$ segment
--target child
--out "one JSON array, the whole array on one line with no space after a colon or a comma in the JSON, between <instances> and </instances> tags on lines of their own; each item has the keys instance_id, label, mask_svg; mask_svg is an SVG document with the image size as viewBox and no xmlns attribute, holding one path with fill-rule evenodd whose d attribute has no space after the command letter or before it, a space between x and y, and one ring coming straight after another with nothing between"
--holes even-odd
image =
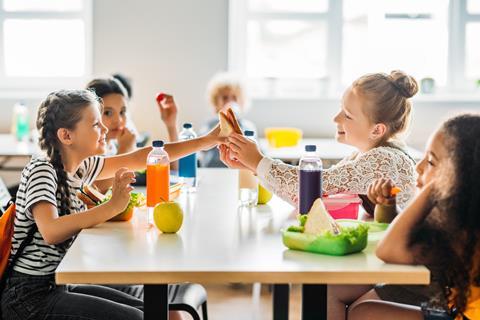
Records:
<instances>
[{"instance_id":1,"label":"child","mask_svg":"<svg viewBox=\"0 0 480 320\"><path fill-rule=\"evenodd\" d=\"M232 74L224 73L218 73L209 82L207 90L209 102L213 109L216 115L228 105L238 106L239 110L234 110L237 115L244 113L247 109L247 104L244 86L239 79L235 78ZM217 149L212 149L203 153L200 156L200 164L204 167L225 167L219 157L219 153ZM256 132L256 127L252 122L245 119L240 119L239 122L242 130L251 130ZM203 125L201 132L207 132L213 128L218 121L218 117L216 116Z\"/></svg>"},{"instance_id":2,"label":"child","mask_svg":"<svg viewBox=\"0 0 480 320\"><path fill-rule=\"evenodd\" d=\"M56 286L54 276L55 270L79 232L85 228L89 228L106 221L125 209L130 199L131 184L134 180L133 170L145 169L146 159L152 147L145 147L126 154L103 158L98 156L105 152L107 128L101 122L100 105L95 94L87 90L61 91L50 93L39 107L37 119L40 146L47 156L31 160L22 173L21 182L16 200L16 213L12 251L12 258L27 234L34 228L38 228L32 239L13 266L13 272L7 280L2 296L1 306L4 319L52 319L57 317L83 319L143 319L143 302L117 290L101 286ZM107 179L115 177L111 200L88 211L76 194L83 184L89 184L96 180ZM165 148L172 161L199 150L210 148L223 141L218 135L221 130L218 126L204 136L183 142L166 144ZM173 318L178 318L178 314L170 313Z\"/></svg>"},{"instance_id":3,"label":"child","mask_svg":"<svg viewBox=\"0 0 480 320\"><path fill-rule=\"evenodd\" d=\"M434 283L428 286L412 285L408 286L390 285L379 285L375 286L365 285L332 285L328 287L328 319L332 320L337 319L345 319L347 310L349 314L355 309L355 306L366 300L381 300L412 305L420 307L422 303L428 301L430 296L439 290L438 284ZM417 164L416 169L418 174L417 183L418 188L422 192L425 186L430 184L433 180L438 178L443 172L443 168L451 155L444 155L439 162L437 158L438 154L445 153L444 146L440 145L438 139L431 141L428 145L424 158ZM390 179L380 179L373 182L368 189L368 197L374 204L383 206L387 209L396 211L395 198L390 196L390 192L394 184ZM396 315L401 318L401 313Z\"/></svg>"},{"instance_id":4,"label":"child","mask_svg":"<svg viewBox=\"0 0 480 320\"><path fill-rule=\"evenodd\" d=\"M380 73L364 75L355 81L344 93L340 112L333 118L337 126L337 141L354 146L359 151L330 168L323 170L323 190L324 194L349 193L359 194L363 198L366 211L372 215L374 207L368 206L367 189L371 182L382 177L390 177L403 191L399 196L399 203L402 207L411 199L414 193L415 178L414 161L394 140L398 134L407 129L411 110L410 98L418 91L416 80L400 71L392 71L390 75ZM229 147L220 146L222 161L232 167L242 167L256 172L262 185L293 205L298 205L298 168L263 156L256 144L241 136L235 134L229 137Z\"/></svg>"},{"instance_id":5,"label":"child","mask_svg":"<svg viewBox=\"0 0 480 320\"><path fill-rule=\"evenodd\" d=\"M134 129L128 126L128 120L127 116L129 97L127 90L117 78L109 77L111 78L98 78L89 82L86 89L94 91L103 101L103 106L102 121L108 130L107 137L107 154L112 155L125 153L134 150L136 146L136 134ZM166 95L165 99L160 102L158 107L161 114L161 117L167 128L169 136L169 141L173 142L178 140L177 123L177 107L172 96Z\"/></svg>"},{"instance_id":6,"label":"child","mask_svg":"<svg viewBox=\"0 0 480 320\"><path fill-rule=\"evenodd\" d=\"M467 114L455 117L445 122L431 138L427 152L424 167L420 173L419 186L423 189L407 209L396 218L379 244L376 253L378 257L388 263L411 264L424 264L430 269L432 276L440 285L440 289L434 297L453 319L480 319L480 271L479 267L480 243L480 221L478 213L480 206L480 143L478 139L480 135L480 116ZM352 308L349 319L364 319L368 316L374 318L381 313L400 314L409 319L424 319L420 308L370 301L359 303ZM384 200L380 192L389 190L392 185L387 183L372 190L372 195L377 195L380 205Z\"/></svg>"}]
</instances>

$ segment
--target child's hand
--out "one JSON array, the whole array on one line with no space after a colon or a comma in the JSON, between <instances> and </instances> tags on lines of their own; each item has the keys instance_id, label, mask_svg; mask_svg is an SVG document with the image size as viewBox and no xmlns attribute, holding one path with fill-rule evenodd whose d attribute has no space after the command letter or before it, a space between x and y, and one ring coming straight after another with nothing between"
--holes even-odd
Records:
<instances>
[{"instance_id":1,"label":"child's hand","mask_svg":"<svg viewBox=\"0 0 480 320\"><path fill-rule=\"evenodd\" d=\"M256 143L240 134L234 133L228 137L228 147L232 156L245 166L254 172L256 172L257 167L259 163L263 158L263 155L260 151Z\"/></svg>"},{"instance_id":2,"label":"child's hand","mask_svg":"<svg viewBox=\"0 0 480 320\"><path fill-rule=\"evenodd\" d=\"M125 210L130 200L130 193L134 188L129 184L135 182L135 175L133 171L130 171L126 168L121 168L116 172L112 188L112 196L109 202L113 207L116 214L117 214Z\"/></svg>"},{"instance_id":3,"label":"child's hand","mask_svg":"<svg viewBox=\"0 0 480 320\"><path fill-rule=\"evenodd\" d=\"M215 127L206 134L205 137L208 141L208 145L203 148L203 150L208 150L220 144L224 144L227 142L227 138L225 137L220 136L221 129L220 127L220 123L218 123Z\"/></svg>"},{"instance_id":4,"label":"child's hand","mask_svg":"<svg viewBox=\"0 0 480 320\"><path fill-rule=\"evenodd\" d=\"M232 158L229 148L225 145L224 146L223 144L218 146L219 151L220 155L220 160L226 165L230 168L237 169L245 169L249 170L251 169L247 167L237 160Z\"/></svg>"},{"instance_id":5,"label":"child's hand","mask_svg":"<svg viewBox=\"0 0 480 320\"><path fill-rule=\"evenodd\" d=\"M126 127L125 127L117 139L118 145L118 153L121 154L129 152L135 149L136 143L136 137L133 131Z\"/></svg>"},{"instance_id":6,"label":"child's hand","mask_svg":"<svg viewBox=\"0 0 480 320\"><path fill-rule=\"evenodd\" d=\"M395 205L395 196L392 195L392 189L394 189L394 184L392 180L383 178L374 181L368 188L367 195L370 201L375 204L384 205Z\"/></svg>"},{"instance_id":7,"label":"child's hand","mask_svg":"<svg viewBox=\"0 0 480 320\"><path fill-rule=\"evenodd\" d=\"M164 97L161 101L157 101L158 106L161 116L162 121L164 122L167 127L175 127L176 129L177 121L177 117L178 109L174 100L173 96L165 94L164 93Z\"/></svg>"}]
</instances>

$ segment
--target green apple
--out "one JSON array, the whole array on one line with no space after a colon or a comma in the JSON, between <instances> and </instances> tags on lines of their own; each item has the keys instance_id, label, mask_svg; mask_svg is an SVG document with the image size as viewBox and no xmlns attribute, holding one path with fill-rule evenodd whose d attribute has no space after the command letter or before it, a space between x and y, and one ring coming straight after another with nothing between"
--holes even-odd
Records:
<instances>
[{"instance_id":1,"label":"green apple","mask_svg":"<svg viewBox=\"0 0 480 320\"><path fill-rule=\"evenodd\" d=\"M156 225L158 229L164 233L175 233L181 228L183 221L183 211L179 204L172 201L166 202L161 202L156 205L153 212L155 225Z\"/></svg>"},{"instance_id":2,"label":"green apple","mask_svg":"<svg viewBox=\"0 0 480 320\"><path fill-rule=\"evenodd\" d=\"M272 197L272 193L259 184L258 187L258 199L257 204L266 204L270 201Z\"/></svg>"}]
</instances>

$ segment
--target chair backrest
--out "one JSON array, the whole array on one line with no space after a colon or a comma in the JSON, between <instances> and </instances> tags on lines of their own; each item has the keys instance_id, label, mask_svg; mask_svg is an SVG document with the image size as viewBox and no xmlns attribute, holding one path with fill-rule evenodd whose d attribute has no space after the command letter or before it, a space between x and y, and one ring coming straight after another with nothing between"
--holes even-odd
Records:
<instances>
[{"instance_id":1,"label":"chair backrest","mask_svg":"<svg viewBox=\"0 0 480 320\"><path fill-rule=\"evenodd\" d=\"M11 198L11 196L9 192L7 187L1 178L0 179L0 210L3 212L1 212L3 215L4 209L5 207L5 210ZM1 213L0 215L1 217Z\"/></svg>"}]
</instances>

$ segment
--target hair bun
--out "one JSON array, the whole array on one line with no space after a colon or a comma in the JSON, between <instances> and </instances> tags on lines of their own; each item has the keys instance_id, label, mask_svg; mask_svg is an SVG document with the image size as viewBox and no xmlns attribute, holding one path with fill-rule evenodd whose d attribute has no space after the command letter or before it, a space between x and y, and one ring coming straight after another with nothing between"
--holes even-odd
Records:
<instances>
[{"instance_id":1,"label":"hair bun","mask_svg":"<svg viewBox=\"0 0 480 320\"><path fill-rule=\"evenodd\" d=\"M406 98L410 98L414 96L418 91L418 84L416 80L412 77L408 75L404 72L399 70L395 70L390 73L389 78L392 84L399 90L400 94Z\"/></svg>"}]
</instances>

